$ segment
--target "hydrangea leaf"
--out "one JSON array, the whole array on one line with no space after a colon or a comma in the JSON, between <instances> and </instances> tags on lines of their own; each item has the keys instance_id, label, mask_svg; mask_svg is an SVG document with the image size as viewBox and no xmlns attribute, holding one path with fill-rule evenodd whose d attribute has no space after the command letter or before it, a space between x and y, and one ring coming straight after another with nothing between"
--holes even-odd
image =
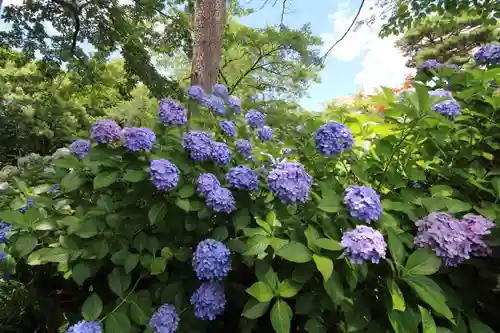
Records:
<instances>
[{"instance_id":1,"label":"hydrangea leaf","mask_svg":"<svg viewBox=\"0 0 500 333\"><path fill-rule=\"evenodd\" d=\"M278 299L271 310L271 323L276 333L289 333L291 328L291 321L293 314L292 310L288 304L284 300Z\"/></svg>"},{"instance_id":2,"label":"hydrangea leaf","mask_svg":"<svg viewBox=\"0 0 500 333\"><path fill-rule=\"evenodd\" d=\"M420 306L419 305L420 314L421 312L422 326L422 333L436 333L436 327L435 322L430 312L426 309Z\"/></svg>"},{"instance_id":3,"label":"hydrangea leaf","mask_svg":"<svg viewBox=\"0 0 500 333\"><path fill-rule=\"evenodd\" d=\"M274 294L270 286L266 283L262 281L258 281L248 288L246 290L247 293L252 296L260 302L267 302L271 300L274 296Z\"/></svg>"},{"instance_id":4,"label":"hydrangea leaf","mask_svg":"<svg viewBox=\"0 0 500 333\"><path fill-rule=\"evenodd\" d=\"M129 319L125 313L121 312L111 312L106 318L104 322L105 328L105 333L120 333L129 332L131 328L131 324Z\"/></svg>"},{"instance_id":5,"label":"hydrangea leaf","mask_svg":"<svg viewBox=\"0 0 500 333\"><path fill-rule=\"evenodd\" d=\"M118 180L119 174L117 171L111 171L109 172L104 172L100 173L95 177L93 182L94 186L94 189L98 189L107 187L114 183Z\"/></svg>"},{"instance_id":6,"label":"hydrangea leaf","mask_svg":"<svg viewBox=\"0 0 500 333\"><path fill-rule=\"evenodd\" d=\"M312 260L312 254L306 246L301 243L296 242L292 241L282 247L278 250L276 252L277 255L289 261L299 263L304 263L308 262Z\"/></svg>"},{"instance_id":7,"label":"hydrangea leaf","mask_svg":"<svg viewBox=\"0 0 500 333\"><path fill-rule=\"evenodd\" d=\"M324 280L328 280L330 277L333 271L333 263L331 259L326 257L313 254L313 259L315 263L317 268L320 272L322 275Z\"/></svg>"},{"instance_id":8,"label":"hydrangea leaf","mask_svg":"<svg viewBox=\"0 0 500 333\"><path fill-rule=\"evenodd\" d=\"M406 309L406 305L404 297L399 287L396 282L392 279L387 279L387 287L391 295L392 301L392 309L395 310L404 312Z\"/></svg>"},{"instance_id":9,"label":"hydrangea leaf","mask_svg":"<svg viewBox=\"0 0 500 333\"><path fill-rule=\"evenodd\" d=\"M406 263L405 268L405 275L431 275L437 272L441 264L441 259L434 254L431 250L425 249L418 249L410 255Z\"/></svg>"},{"instance_id":10,"label":"hydrangea leaf","mask_svg":"<svg viewBox=\"0 0 500 333\"><path fill-rule=\"evenodd\" d=\"M269 301L265 302L260 302L253 298L250 298L245 305L242 312L242 316L247 318L250 319L256 319L260 317L266 312L268 308L270 303Z\"/></svg>"},{"instance_id":11,"label":"hydrangea leaf","mask_svg":"<svg viewBox=\"0 0 500 333\"><path fill-rule=\"evenodd\" d=\"M101 300L99 296L95 293L92 293L84 302L81 310L83 318L88 321L93 321L97 319L100 315L103 309L103 305Z\"/></svg>"}]
</instances>

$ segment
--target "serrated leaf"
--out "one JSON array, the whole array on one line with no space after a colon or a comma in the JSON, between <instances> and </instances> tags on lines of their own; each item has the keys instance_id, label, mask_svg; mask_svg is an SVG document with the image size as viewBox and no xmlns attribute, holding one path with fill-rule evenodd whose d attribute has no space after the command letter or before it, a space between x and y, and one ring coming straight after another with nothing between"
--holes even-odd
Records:
<instances>
[{"instance_id":1,"label":"serrated leaf","mask_svg":"<svg viewBox=\"0 0 500 333\"><path fill-rule=\"evenodd\" d=\"M77 189L82 185L84 181L77 172L73 171L69 173L61 180L61 186L65 192L71 192Z\"/></svg>"},{"instance_id":2,"label":"serrated leaf","mask_svg":"<svg viewBox=\"0 0 500 333\"><path fill-rule=\"evenodd\" d=\"M271 300L274 296L273 292L270 286L266 283L262 281L258 281L248 288L246 290L247 293L252 296L260 302L267 302Z\"/></svg>"},{"instance_id":3,"label":"serrated leaf","mask_svg":"<svg viewBox=\"0 0 500 333\"><path fill-rule=\"evenodd\" d=\"M438 257L431 251L427 249L418 249L410 255L406 263L405 268L405 275L431 275L437 272L441 264L441 259Z\"/></svg>"},{"instance_id":4,"label":"serrated leaf","mask_svg":"<svg viewBox=\"0 0 500 333\"><path fill-rule=\"evenodd\" d=\"M165 271L166 265L167 262L165 258L161 257L156 257L158 258L154 258L151 264L151 274L153 275L157 275L162 273Z\"/></svg>"},{"instance_id":5,"label":"serrated leaf","mask_svg":"<svg viewBox=\"0 0 500 333\"><path fill-rule=\"evenodd\" d=\"M89 278L91 273L90 269L88 265L84 263L78 263L73 267L72 272L72 277L75 282L79 285L83 284L85 280Z\"/></svg>"},{"instance_id":6,"label":"serrated leaf","mask_svg":"<svg viewBox=\"0 0 500 333\"><path fill-rule=\"evenodd\" d=\"M189 200L185 199L180 199L180 198L175 201L176 206L183 210L183 211L188 212L190 211L190 204Z\"/></svg>"},{"instance_id":7,"label":"serrated leaf","mask_svg":"<svg viewBox=\"0 0 500 333\"><path fill-rule=\"evenodd\" d=\"M420 314L421 312L422 326L422 333L436 333L436 326L433 318L430 312L426 309L420 306L419 305Z\"/></svg>"},{"instance_id":8,"label":"serrated leaf","mask_svg":"<svg viewBox=\"0 0 500 333\"><path fill-rule=\"evenodd\" d=\"M88 321L95 321L100 315L103 309L103 305L101 300L99 296L95 293L92 293L84 302L81 310L83 318Z\"/></svg>"},{"instance_id":9,"label":"serrated leaf","mask_svg":"<svg viewBox=\"0 0 500 333\"><path fill-rule=\"evenodd\" d=\"M155 224L161 221L166 217L167 209L165 201L160 203L157 203L153 205L150 209L148 213L148 218L151 224Z\"/></svg>"},{"instance_id":10,"label":"serrated leaf","mask_svg":"<svg viewBox=\"0 0 500 333\"><path fill-rule=\"evenodd\" d=\"M17 238L15 244L14 242L14 247L16 251L20 255L18 256L23 257L27 255L33 251L37 245L38 241L37 237L33 235L28 234L24 234Z\"/></svg>"},{"instance_id":11,"label":"serrated leaf","mask_svg":"<svg viewBox=\"0 0 500 333\"><path fill-rule=\"evenodd\" d=\"M288 304L284 300L278 299L274 305L271 310L271 314L270 314L272 326L277 333L289 333L291 328L291 321L293 314L292 310Z\"/></svg>"},{"instance_id":12,"label":"serrated leaf","mask_svg":"<svg viewBox=\"0 0 500 333\"><path fill-rule=\"evenodd\" d=\"M104 172L97 174L93 181L94 189L98 189L107 187L114 183L118 180L119 174L117 171L107 171L109 172Z\"/></svg>"},{"instance_id":13,"label":"serrated leaf","mask_svg":"<svg viewBox=\"0 0 500 333\"><path fill-rule=\"evenodd\" d=\"M270 243L270 239L268 237L260 235L256 235L247 240L247 241L245 245L245 251L244 255L248 256L252 256L257 255L264 252L266 250Z\"/></svg>"},{"instance_id":14,"label":"serrated leaf","mask_svg":"<svg viewBox=\"0 0 500 333\"><path fill-rule=\"evenodd\" d=\"M147 178L148 174L146 171L142 170L138 170L128 169L123 176L123 180L128 182L135 183L143 180Z\"/></svg>"},{"instance_id":15,"label":"serrated leaf","mask_svg":"<svg viewBox=\"0 0 500 333\"><path fill-rule=\"evenodd\" d=\"M302 286L300 284L289 279L285 279L287 280L282 281L279 286L278 289L278 293L280 297L287 298L291 298L295 296L300 290Z\"/></svg>"},{"instance_id":16,"label":"serrated leaf","mask_svg":"<svg viewBox=\"0 0 500 333\"><path fill-rule=\"evenodd\" d=\"M392 279L387 279L387 286L392 299L392 309L395 310L404 312L406 309L406 305L404 297L399 287L396 282Z\"/></svg>"},{"instance_id":17,"label":"serrated leaf","mask_svg":"<svg viewBox=\"0 0 500 333\"><path fill-rule=\"evenodd\" d=\"M341 251L344 249L343 245L339 242L335 240L327 238L320 238L315 240L315 245L323 249L333 251Z\"/></svg>"},{"instance_id":18,"label":"serrated leaf","mask_svg":"<svg viewBox=\"0 0 500 333\"><path fill-rule=\"evenodd\" d=\"M106 318L104 322L105 330L106 333L128 333L131 329L131 325L130 321L126 315L122 312L111 312Z\"/></svg>"},{"instance_id":19,"label":"serrated leaf","mask_svg":"<svg viewBox=\"0 0 500 333\"><path fill-rule=\"evenodd\" d=\"M315 254L313 254L313 259L315 263L317 268L322 275L324 280L328 280L332 274L333 270L333 263L331 259L327 257L320 256Z\"/></svg>"},{"instance_id":20,"label":"serrated leaf","mask_svg":"<svg viewBox=\"0 0 500 333\"><path fill-rule=\"evenodd\" d=\"M277 255L289 261L297 263L305 263L312 260L312 253L306 246L302 244L297 242L292 241L285 245L276 251Z\"/></svg>"},{"instance_id":21,"label":"serrated leaf","mask_svg":"<svg viewBox=\"0 0 500 333\"><path fill-rule=\"evenodd\" d=\"M250 319L256 319L262 316L267 310L269 306L270 302L259 302L255 299L254 298L250 298L245 305L242 312L242 316L247 318Z\"/></svg>"},{"instance_id":22,"label":"serrated leaf","mask_svg":"<svg viewBox=\"0 0 500 333\"><path fill-rule=\"evenodd\" d=\"M139 261L139 254L136 254L133 253L129 254L125 261L124 265L125 273L128 274L136 267Z\"/></svg>"},{"instance_id":23,"label":"serrated leaf","mask_svg":"<svg viewBox=\"0 0 500 333\"><path fill-rule=\"evenodd\" d=\"M131 281L130 275L123 275L121 274L119 269L115 268L108 276L108 285L110 289L110 290L118 296L123 297L125 293L125 291L129 288Z\"/></svg>"},{"instance_id":24,"label":"serrated leaf","mask_svg":"<svg viewBox=\"0 0 500 333\"><path fill-rule=\"evenodd\" d=\"M179 189L179 193L178 191L180 197L185 199L190 197L193 196L196 191L196 187L194 185L190 184L187 184L185 185Z\"/></svg>"}]
</instances>

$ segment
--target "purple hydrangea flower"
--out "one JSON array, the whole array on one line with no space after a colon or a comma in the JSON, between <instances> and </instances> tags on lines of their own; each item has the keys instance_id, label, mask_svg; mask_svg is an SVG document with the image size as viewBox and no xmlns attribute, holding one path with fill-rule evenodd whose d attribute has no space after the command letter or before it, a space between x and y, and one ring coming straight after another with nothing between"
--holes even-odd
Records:
<instances>
[{"instance_id":1,"label":"purple hydrangea flower","mask_svg":"<svg viewBox=\"0 0 500 333\"><path fill-rule=\"evenodd\" d=\"M231 95L230 97L229 95L227 102L229 107L233 112L236 116L237 115L241 114L242 108L241 101L236 97Z\"/></svg>"},{"instance_id":2,"label":"purple hydrangea flower","mask_svg":"<svg viewBox=\"0 0 500 333\"><path fill-rule=\"evenodd\" d=\"M149 323L149 327L153 329L155 333L174 333L178 329L179 321L179 316L174 306L170 304L164 304L151 316Z\"/></svg>"},{"instance_id":3,"label":"purple hydrangea flower","mask_svg":"<svg viewBox=\"0 0 500 333\"><path fill-rule=\"evenodd\" d=\"M225 143L217 142L213 142L212 147L213 147L212 152L212 157L217 164L222 165L226 165L230 163L232 158L232 154L230 149L229 148Z\"/></svg>"},{"instance_id":4,"label":"purple hydrangea flower","mask_svg":"<svg viewBox=\"0 0 500 333\"><path fill-rule=\"evenodd\" d=\"M133 152L146 151L150 151L156 139L156 135L151 129L147 128L128 127L123 129L124 139L124 145L129 151Z\"/></svg>"},{"instance_id":5,"label":"purple hydrangea flower","mask_svg":"<svg viewBox=\"0 0 500 333\"><path fill-rule=\"evenodd\" d=\"M208 196L208 195L216 189L220 187L221 187L221 185L219 181L215 175L210 173L203 173L201 174L200 174L197 180L197 190L200 195L204 197Z\"/></svg>"},{"instance_id":6,"label":"purple hydrangea flower","mask_svg":"<svg viewBox=\"0 0 500 333\"><path fill-rule=\"evenodd\" d=\"M79 321L78 323L68 328L67 333L101 333L102 331L102 327L100 323L96 321Z\"/></svg>"},{"instance_id":7,"label":"purple hydrangea flower","mask_svg":"<svg viewBox=\"0 0 500 333\"><path fill-rule=\"evenodd\" d=\"M23 207L19 209L20 212L24 214L29 208L34 207L34 200L31 198L27 197L27 202L26 206Z\"/></svg>"},{"instance_id":8,"label":"purple hydrangea flower","mask_svg":"<svg viewBox=\"0 0 500 333\"><path fill-rule=\"evenodd\" d=\"M378 231L370 227L362 225L358 225L355 229L347 232L344 232L342 238L341 243L344 247L345 254L353 264L361 264L365 261L370 261L375 264L379 263L381 258L385 258L387 245L381 233Z\"/></svg>"},{"instance_id":9,"label":"purple hydrangea flower","mask_svg":"<svg viewBox=\"0 0 500 333\"><path fill-rule=\"evenodd\" d=\"M52 188L47 191L47 193L51 194L60 189L60 184L55 184Z\"/></svg>"},{"instance_id":10,"label":"purple hydrangea flower","mask_svg":"<svg viewBox=\"0 0 500 333\"><path fill-rule=\"evenodd\" d=\"M222 242L212 239L205 239L198 244L196 250L193 255L192 264L197 276L198 280L206 280L210 281L221 280L226 277L231 269L231 259L229 250Z\"/></svg>"},{"instance_id":11,"label":"purple hydrangea flower","mask_svg":"<svg viewBox=\"0 0 500 333\"><path fill-rule=\"evenodd\" d=\"M267 179L270 191L283 203L288 204L294 204L300 202L304 202L308 200L309 194L312 184L312 176L308 174L302 165L297 162L287 162L278 164L276 168L269 172Z\"/></svg>"},{"instance_id":12,"label":"purple hydrangea flower","mask_svg":"<svg viewBox=\"0 0 500 333\"><path fill-rule=\"evenodd\" d=\"M169 161L164 159L155 159L150 162L150 174L151 180L157 189L163 191L169 191L175 188L178 184L180 171L176 166Z\"/></svg>"},{"instance_id":13,"label":"purple hydrangea flower","mask_svg":"<svg viewBox=\"0 0 500 333\"><path fill-rule=\"evenodd\" d=\"M184 148L188 150L192 159L198 161L205 161L210 159L213 155L213 144L212 140L211 135L205 132L199 131L190 131L183 134L183 144Z\"/></svg>"},{"instance_id":14,"label":"purple hydrangea flower","mask_svg":"<svg viewBox=\"0 0 500 333\"><path fill-rule=\"evenodd\" d=\"M263 127L257 129L257 135L261 141L268 141L272 140L273 134L272 135L272 130L271 128L267 126L263 126Z\"/></svg>"},{"instance_id":15,"label":"purple hydrangea flower","mask_svg":"<svg viewBox=\"0 0 500 333\"><path fill-rule=\"evenodd\" d=\"M210 95L206 101L206 105L210 110L214 111L217 115L222 116L224 116L227 112L224 101L223 99L215 95Z\"/></svg>"},{"instance_id":16,"label":"purple hydrangea flower","mask_svg":"<svg viewBox=\"0 0 500 333\"><path fill-rule=\"evenodd\" d=\"M113 120L106 119L104 120L98 120L93 123L91 130L91 139L100 144L104 143L108 143L118 141L121 139L122 131L119 125Z\"/></svg>"},{"instance_id":17,"label":"purple hydrangea flower","mask_svg":"<svg viewBox=\"0 0 500 333\"><path fill-rule=\"evenodd\" d=\"M219 123L219 125L220 127L224 133L231 137L234 137L236 134L236 130L235 126L233 122L226 120L224 120Z\"/></svg>"},{"instance_id":18,"label":"purple hydrangea flower","mask_svg":"<svg viewBox=\"0 0 500 333\"><path fill-rule=\"evenodd\" d=\"M500 45L498 44L490 44L480 47L478 50L475 54L474 57L476 64L481 65L483 64L488 65L496 65L500 64Z\"/></svg>"},{"instance_id":19,"label":"purple hydrangea flower","mask_svg":"<svg viewBox=\"0 0 500 333\"><path fill-rule=\"evenodd\" d=\"M328 122L328 123L320 127L315 134L316 147L317 151L324 155L329 156L335 156L344 151L351 148L354 142L352 134L348 128L342 124L337 122Z\"/></svg>"},{"instance_id":20,"label":"purple hydrangea flower","mask_svg":"<svg viewBox=\"0 0 500 333\"><path fill-rule=\"evenodd\" d=\"M454 98L451 92L448 91L443 89L437 89L433 91L428 92L430 96L439 97L445 98L449 100L454 100Z\"/></svg>"},{"instance_id":21,"label":"purple hydrangea flower","mask_svg":"<svg viewBox=\"0 0 500 333\"><path fill-rule=\"evenodd\" d=\"M371 187L350 185L347 188L344 193L344 203L346 204L351 216L358 219L369 223L372 221L379 220L382 215L382 207L379 195Z\"/></svg>"},{"instance_id":22,"label":"purple hydrangea flower","mask_svg":"<svg viewBox=\"0 0 500 333\"><path fill-rule=\"evenodd\" d=\"M216 212L221 212L229 214L236 209L236 205L235 200L230 190L220 187L215 189L207 195L206 200L206 206Z\"/></svg>"},{"instance_id":23,"label":"purple hydrangea flower","mask_svg":"<svg viewBox=\"0 0 500 333\"><path fill-rule=\"evenodd\" d=\"M235 189L253 191L257 190L258 186L258 180L257 176L252 169L247 166L243 165L239 165L233 168L228 171L226 175L226 179L230 187Z\"/></svg>"},{"instance_id":24,"label":"purple hydrangea flower","mask_svg":"<svg viewBox=\"0 0 500 333\"><path fill-rule=\"evenodd\" d=\"M284 155L292 153L293 150L290 148L287 147L283 148L280 152L281 155Z\"/></svg>"},{"instance_id":25,"label":"purple hydrangea flower","mask_svg":"<svg viewBox=\"0 0 500 333\"><path fill-rule=\"evenodd\" d=\"M458 66L459 65L446 63L441 65L442 68L451 68L456 69L454 70L458 72L460 71L460 67Z\"/></svg>"},{"instance_id":26,"label":"purple hydrangea flower","mask_svg":"<svg viewBox=\"0 0 500 333\"><path fill-rule=\"evenodd\" d=\"M459 104L454 100L447 100L438 103L434 105L431 109L437 112L443 116L447 117L453 120L461 114L461 108Z\"/></svg>"},{"instance_id":27,"label":"purple hydrangea flower","mask_svg":"<svg viewBox=\"0 0 500 333\"><path fill-rule=\"evenodd\" d=\"M248 158L249 157L250 157L252 152L252 148L251 144L248 140L242 139L237 139L235 143L237 151L242 155Z\"/></svg>"},{"instance_id":28,"label":"purple hydrangea flower","mask_svg":"<svg viewBox=\"0 0 500 333\"><path fill-rule=\"evenodd\" d=\"M246 114L246 119L249 126L253 128L259 128L265 125L265 118L264 114L256 110L249 110Z\"/></svg>"},{"instance_id":29,"label":"purple hydrangea flower","mask_svg":"<svg viewBox=\"0 0 500 333\"><path fill-rule=\"evenodd\" d=\"M158 113L160 121L163 124L171 126L179 126L187 124L187 114L185 108L181 105L174 101L170 99L161 99L158 109Z\"/></svg>"},{"instance_id":30,"label":"purple hydrangea flower","mask_svg":"<svg viewBox=\"0 0 500 333\"><path fill-rule=\"evenodd\" d=\"M5 243L6 239L6 233L11 231L12 229L11 225L9 223L2 221L0 221L0 244L3 243Z\"/></svg>"},{"instance_id":31,"label":"purple hydrangea flower","mask_svg":"<svg viewBox=\"0 0 500 333\"><path fill-rule=\"evenodd\" d=\"M197 85L192 85L188 87L188 94L192 99L197 101L200 103L204 102L205 98L206 98L206 94L204 90L201 86Z\"/></svg>"},{"instance_id":32,"label":"purple hydrangea flower","mask_svg":"<svg viewBox=\"0 0 500 333\"><path fill-rule=\"evenodd\" d=\"M74 154L80 159L83 159L85 155L89 153L91 146L91 142L88 140L84 140L78 139L80 140L75 140L69 147L70 151Z\"/></svg>"},{"instance_id":33,"label":"purple hydrangea flower","mask_svg":"<svg viewBox=\"0 0 500 333\"><path fill-rule=\"evenodd\" d=\"M213 88L212 94L221 98L225 100L227 99L229 94L228 90L226 86L222 84L216 84Z\"/></svg>"},{"instance_id":34,"label":"purple hydrangea flower","mask_svg":"<svg viewBox=\"0 0 500 333\"><path fill-rule=\"evenodd\" d=\"M6 256L6 253L2 250L0 248L0 262L4 260Z\"/></svg>"},{"instance_id":35,"label":"purple hydrangea flower","mask_svg":"<svg viewBox=\"0 0 500 333\"><path fill-rule=\"evenodd\" d=\"M429 59L425 61L417 67L418 72L419 71L426 70L436 70L440 68L441 68L442 64L438 61L435 59Z\"/></svg>"},{"instance_id":36,"label":"purple hydrangea flower","mask_svg":"<svg viewBox=\"0 0 500 333\"><path fill-rule=\"evenodd\" d=\"M194 313L196 317L202 320L215 320L217 316L218 316L224 312L226 301L224 290L222 285L218 283L203 283L193 294L190 299L190 303L194 308Z\"/></svg>"},{"instance_id":37,"label":"purple hydrangea flower","mask_svg":"<svg viewBox=\"0 0 500 333\"><path fill-rule=\"evenodd\" d=\"M481 216L470 214L466 214L460 221L464 226L466 234L468 239L471 243L471 254L475 256L486 256L491 254L491 250L481 238L486 235L490 234L489 229L494 228L495 224L487 219Z\"/></svg>"}]
</instances>

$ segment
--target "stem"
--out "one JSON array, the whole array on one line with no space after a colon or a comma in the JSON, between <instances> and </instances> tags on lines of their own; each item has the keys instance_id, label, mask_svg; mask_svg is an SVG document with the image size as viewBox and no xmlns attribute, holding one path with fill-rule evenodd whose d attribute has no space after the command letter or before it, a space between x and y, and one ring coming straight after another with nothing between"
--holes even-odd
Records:
<instances>
[{"instance_id":1,"label":"stem","mask_svg":"<svg viewBox=\"0 0 500 333\"><path fill-rule=\"evenodd\" d=\"M127 295L123 298L120 297L121 301L115 308L100 320L100 322L103 322L109 314L113 313L114 312L118 309L126 302L128 297L133 293L138 284L141 279L141 277L139 277L136 281L134 285Z\"/></svg>"}]
</instances>

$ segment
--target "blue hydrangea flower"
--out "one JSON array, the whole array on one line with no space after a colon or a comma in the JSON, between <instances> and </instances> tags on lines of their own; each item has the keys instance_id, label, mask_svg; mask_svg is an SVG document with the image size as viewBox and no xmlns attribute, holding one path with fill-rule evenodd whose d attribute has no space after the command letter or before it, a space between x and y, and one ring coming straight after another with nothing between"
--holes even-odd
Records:
<instances>
[{"instance_id":1,"label":"blue hydrangea flower","mask_svg":"<svg viewBox=\"0 0 500 333\"><path fill-rule=\"evenodd\" d=\"M229 250L222 242L212 239L205 239L198 244L196 250L193 255L192 264L197 276L198 280L206 280L210 281L221 280L228 275L231 269L231 259Z\"/></svg>"},{"instance_id":2,"label":"blue hydrangea flower","mask_svg":"<svg viewBox=\"0 0 500 333\"><path fill-rule=\"evenodd\" d=\"M430 96L439 97L445 98L449 100L454 100L454 98L451 92L448 91L443 89L435 89L437 90L430 91L429 94Z\"/></svg>"},{"instance_id":3,"label":"blue hydrangea flower","mask_svg":"<svg viewBox=\"0 0 500 333\"><path fill-rule=\"evenodd\" d=\"M467 214L460 219L460 223L463 225L467 239L471 244L471 254L475 256L481 256L483 257L491 254L491 250L488 246L481 238L491 233L489 229L494 228L495 224L487 219L481 216L471 214Z\"/></svg>"},{"instance_id":4,"label":"blue hydrangea flower","mask_svg":"<svg viewBox=\"0 0 500 333\"><path fill-rule=\"evenodd\" d=\"M205 106L206 106L211 110L215 112L216 114L220 116L224 116L227 112L224 101L223 99L215 95L210 95L207 100L206 98Z\"/></svg>"},{"instance_id":5,"label":"blue hydrangea flower","mask_svg":"<svg viewBox=\"0 0 500 333\"><path fill-rule=\"evenodd\" d=\"M119 125L113 120L106 119L104 120L98 120L93 123L91 130L91 139L100 144L114 142L121 140L122 131Z\"/></svg>"},{"instance_id":6,"label":"blue hydrangea flower","mask_svg":"<svg viewBox=\"0 0 500 333\"><path fill-rule=\"evenodd\" d=\"M224 290L222 285L218 283L203 283L193 294L190 299L190 303L194 308L194 313L196 317L202 320L215 320L217 316L218 316L224 312L226 301Z\"/></svg>"},{"instance_id":7,"label":"blue hydrangea flower","mask_svg":"<svg viewBox=\"0 0 500 333\"><path fill-rule=\"evenodd\" d=\"M226 86L222 84L216 84L213 88L212 94L221 98L224 100L225 100L228 98L229 94L228 90Z\"/></svg>"},{"instance_id":8,"label":"blue hydrangea flower","mask_svg":"<svg viewBox=\"0 0 500 333\"><path fill-rule=\"evenodd\" d=\"M481 65L485 64L486 65L496 65L500 64L500 45L498 44L490 44L480 47L478 50L475 54L474 57L476 64Z\"/></svg>"},{"instance_id":9,"label":"blue hydrangea flower","mask_svg":"<svg viewBox=\"0 0 500 333\"><path fill-rule=\"evenodd\" d=\"M230 149L229 148L225 143L217 142L213 142L212 145L213 149L212 150L212 157L217 164L222 165L226 165L230 163L232 158L232 154Z\"/></svg>"},{"instance_id":10,"label":"blue hydrangea flower","mask_svg":"<svg viewBox=\"0 0 500 333\"><path fill-rule=\"evenodd\" d=\"M55 184L52 188L47 191L47 193L51 194L60 189L60 185L59 184Z\"/></svg>"},{"instance_id":11,"label":"blue hydrangea flower","mask_svg":"<svg viewBox=\"0 0 500 333\"><path fill-rule=\"evenodd\" d=\"M241 114L242 108L241 101L236 97L231 95L230 97L229 95L227 102L229 107L233 112L236 116L237 115Z\"/></svg>"},{"instance_id":12,"label":"blue hydrangea flower","mask_svg":"<svg viewBox=\"0 0 500 333\"><path fill-rule=\"evenodd\" d=\"M459 104L454 100L447 100L438 103L434 105L431 109L437 112L443 116L447 117L453 120L460 115L461 115L461 108Z\"/></svg>"},{"instance_id":13,"label":"blue hydrangea flower","mask_svg":"<svg viewBox=\"0 0 500 333\"><path fill-rule=\"evenodd\" d=\"M215 189L207 195L206 200L206 206L216 212L221 212L229 214L236 209L236 203L231 191L225 188L220 187Z\"/></svg>"},{"instance_id":14,"label":"blue hydrangea flower","mask_svg":"<svg viewBox=\"0 0 500 333\"><path fill-rule=\"evenodd\" d=\"M319 128L315 134L316 148L318 152L324 155L329 156L335 156L351 148L354 142L352 134L347 127L340 123L331 121L324 125Z\"/></svg>"},{"instance_id":15,"label":"blue hydrangea flower","mask_svg":"<svg viewBox=\"0 0 500 333\"><path fill-rule=\"evenodd\" d=\"M27 202L26 206L23 207L18 210L22 213L25 213L29 208L34 207L34 200L31 198L27 197Z\"/></svg>"},{"instance_id":16,"label":"blue hydrangea flower","mask_svg":"<svg viewBox=\"0 0 500 333\"><path fill-rule=\"evenodd\" d=\"M80 140L75 140L69 147L70 151L74 154L80 159L81 159L86 155L89 153L91 146L91 142L88 140L84 140L78 139Z\"/></svg>"},{"instance_id":17,"label":"blue hydrangea flower","mask_svg":"<svg viewBox=\"0 0 500 333\"><path fill-rule=\"evenodd\" d=\"M308 199L312 184L312 176L308 174L302 165L297 162L285 162L277 165L276 168L269 172L267 179L270 191L284 204L293 204L307 201Z\"/></svg>"},{"instance_id":18,"label":"blue hydrangea flower","mask_svg":"<svg viewBox=\"0 0 500 333\"><path fill-rule=\"evenodd\" d=\"M163 124L171 126L179 126L187 124L187 114L185 108L181 105L174 101L170 99L161 99L158 109L158 113L160 121Z\"/></svg>"},{"instance_id":19,"label":"blue hydrangea flower","mask_svg":"<svg viewBox=\"0 0 500 333\"><path fill-rule=\"evenodd\" d=\"M246 120L249 126L253 128L259 128L265 125L265 118L264 114L256 110L249 110L246 114Z\"/></svg>"},{"instance_id":20,"label":"blue hydrangea flower","mask_svg":"<svg viewBox=\"0 0 500 333\"><path fill-rule=\"evenodd\" d=\"M268 141L272 140L273 134L272 135L272 130L271 128L267 126L264 126L257 129L257 135L261 141Z\"/></svg>"},{"instance_id":21,"label":"blue hydrangea flower","mask_svg":"<svg viewBox=\"0 0 500 333\"><path fill-rule=\"evenodd\" d=\"M237 151L242 155L248 158L249 157L250 157L252 152L252 148L251 144L248 140L242 139L237 139L235 143Z\"/></svg>"},{"instance_id":22,"label":"blue hydrangea flower","mask_svg":"<svg viewBox=\"0 0 500 333\"><path fill-rule=\"evenodd\" d=\"M219 123L220 127L224 133L231 137L234 137L236 134L236 128L233 122L226 120L224 120Z\"/></svg>"},{"instance_id":23,"label":"blue hydrangea flower","mask_svg":"<svg viewBox=\"0 0 500 333\"><path fill-rule=\"evenodd\" d=\"M425 61L417 67L418 72L419 71L426 70L436 70L440 68L441 68L442 64L438 61L435 59L429 59Z\"/></svg>"},{"instance_id":24,"label":"blue hydrangea flower","mask_svg":"<svg viewBox=\"0 0 500 333\"><path fill-rule=\"evenodd\" d=\"M183 144L184 148L188 150L192 159L198 161L205 161L210 159L213 155L213 144L212 140L211 135L205 132L199 131L190 131L183 134Z\"/></svg>"},{"instance_id":25,"label":"blue hydrangea flower","mask_svg":"<svg viewBox=\"0 0 500 333\"><path fill-rule=\"evenodd\" d=\"M361 264L365 261L370 261L375 264L379 263L381 258L385 258L387 245L381 233L378 231L370 227L362 225L358 225L355 229L347 232L344 232L342 238L341 243L344 247L345 254L353 264Z\"/></svg>"},{"instance_id":26,"label":"blue hydrangea flower","mask_svg":"<svg viewBox=\"0 0 500 333\"><path fill-rule=\"evenodd\" d=\"M6 233L10 232L12 229L11 225L9 223L2 221L0 221L0 243L5 243L6 239Z\"/></svg>"},{"instance_id":27,"label":"blue hydrangea flower","mask_svg":"<svg viewBox=\"0 0 500 333\"><path fill-rule=\"evenodd\" d=\"M197 180L197 191L201 196L205 197L209 195L209 193L213 192L213 191L221 186L220 182L214 174L210 173L204 173L200 174Z\"/></svg>"},{"instance_id":28,"label":"blue hydrangea flower","mask_svg":"<svg viewBox=\"0 0 500 333\"><path fill-rule=\"evenodd\" d=\"M257 176L252 169L247 166L243 165L239 165L233 168L228 171L226 175L226 179L230 187L235 189L253 191L257 190L258 186L258 180Z\"/></svg>"},{"instance_id":29,"label":"blue hydrangea flower","mask_svg":"<svg viewBox=\"0 0 500 333\"><path fill-rule=\"evenodd\" d=\"M382 206L379 195L371 187L351 185L347 187L344 193L344 203L346 204L351 216L364 222L369 223L380 219L382 215Z\"/></svg>"},{"instance_id":30,"label":"blue hydrangea flower","mask_svg":"<svg viewBox=\"0 0 500 333\"><path fill-rule=\"evenodd\" d=\"M174 306L170 304L164 304L158 308L158 309L151 317L149 323L149 327L153 329L155 333L173 333L177 331L179 324L179 316Z\"/></svg>"},{"instance_id":31,"label":"blue hydrangea flower","mask_svg":"<svg viewBox=\"0 0 500 333\"><path fill-rule=\"evenodd\" d=\"M128 127L123 129L124 139L124 145L129 151L133 152L146 151L150 151L156 139L156 135L151 129L147 128Z\"/></svg>"},{"instance_id":32,"label":"blue hydrangea flower","mask_svg":"<svg viewBox=\"0 0 500 333\"><path fill-rule=\"evenodd\" d=\"M180 171L176 166L169 161L164 159L155 159L150 162L150 166L149 171L152 182L158 190L163 191L169 191L175 188L178 184Z\"/></svg>"},{"instance_id":33,"label":"blue hydrangea flower","mask_svg":"<svg viewBox=\"0 0 500 333\"><path fill-rule=\"evenodd\" d=\"M203 103L206 97L206 94L204 90L201 86L197 85L192 85L188 87L188 95L194 100L200 103Z\"/></svg>"},{"instance_id":34,"label":"blue hydrangea flower","mask_svg":"<svg viewBox=\"0 0 500 333\"><path fill-rule=\"evenodd\" d=\"M78 323L68 328L67 333L101 333L102 331L102 327L100 323L96 321L79 321Z\"/></svg>"}]
</instances>

